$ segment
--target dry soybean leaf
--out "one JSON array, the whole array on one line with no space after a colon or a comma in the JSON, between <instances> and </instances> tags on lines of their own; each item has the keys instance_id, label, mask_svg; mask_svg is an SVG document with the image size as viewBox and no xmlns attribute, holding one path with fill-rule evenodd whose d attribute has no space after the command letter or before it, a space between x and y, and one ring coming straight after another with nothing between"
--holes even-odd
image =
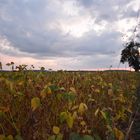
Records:
<instances>
[{"instance_id":1,"label":"dry soybean leaf","mask_svg":"<svg viewBox=\"0 0 140 140\"><path fill-rule=\"evenodd\" d=\"M77 112L75 111L72 116L74 120L78 118Z\"/></svg>"},{"instance_id":2,"label":"dry soybean leaf","mask_svg":"<svg viewBox=\"0 0 140 140\"><path fill-rule=\"evenodd\" d=\"M81 126L85 126L86 124L86 122L84 121L82 121L80 122Z\"/></svg>"},{"instance_id":3,"label":"dry soybean leaf","mask_svg":"<svg viewBox=\"0 0 140 140\"><path fill-rule=\"evenodd\" d=\"M117 139L118 140L124 140L124 136L123 132L116 128L114 128L114 132Z\"/></svg>"},{"instance_id":4,"label":"dry soybean leaf","mask_svg":"<svg viewBox=\"0 0 140 140\"><path fill-rule=\"evenodd\" d=\"M36 110L39 106L40 108L41 103L40 102L40 98L36 97L34 97L33 99L32 97L31 104L32 111Z\"/></svg>"},{"instance_id":5,"label":"dry soybean leaf","mask_svg":"<svg viewBox=\"0 0 140 140\"><path fill-rule=\"evenodd\" d=\"M49 85L46 85L43 90L42 90L40 94L41 98L45 99L44 98L48 95L47 94L49 95L52 94L52 91L50 87L47 86Z\"/></svg>"},{"instance_id":6,"label":"dry soybean leaf","mask_svg":"<svg viewBox=\"0 0 140 140\"><path fill-rule=\"evenodd\" d=\"M54 135L50 136L49 135L48 140L56 140L56 136Z\"/></svg>"},{"instance_id":7,"label":"dry soybean leaf","mask_svg":"<svg viewBox=\"0 0 140 140\"><path fill-rule=\"evenodd\" d=\"M97 116L99 112L99 108L97 108L97 109L94 114L96 115L94 116Z\"/></svg>"},{"instance_id":8,"label":"dry soybean leaf","mask_svg":"<svg viewBox=\"0 0 140 140\"><path fill-rule=\"evenodd\" d=\"M49 86L47 89L47 94L52 94L51 88Z\"/></svg>"},{"instance_id":9,"label":"dry soybean leaf","mask_svg":"<svg viewBox=\"0 0 140 140\"><path fill-rule=\"evenodd\" d=\"M84 103L80 103L78 110L79 113L82 114L88 109L87 105Z\"/></svg>"},{"instance_id":10,"label":"dry soybean leaf","mask_svg":"<svg viewBox=\"0 0 140 140\"><path fill-rule=\"evenodd\" d=\"M68 114L67 118L66 119L67 124L69 128L72 128L73 126L74 120L72 116L70 115L72 114Z\"/></svg>"},{"instance_id":11,"label":"dry soybean leaf","mask_svg":"<svg viewBox=\"0 0 140 140\"><path fill-rule=\"evenodd\" d=\"M113 87L112 83L109 83L108 85L111 89Z\"/></svg>"},{"instance_id":12,"label":"dry soybean leaf","mask_svg":"<svg viewBox=\"0 0 140 140\"><path fill-rule=\"evenodd\" d=\"M76 93L76 91L74 87L70 87L70 90L74 93Z\"/></svg>"},{"instance_id":13,"label":"dry soybean leaf","mask_svg":"<svg viewBox=\"0 0 140 140\"><path fill-rule=\"evenodd\" d=\"M71 110L77 110L79 106L78 105L74 105L76 106L73 106Z\"/></svg>"},{"instance_id":14,"label":"dry soybean leaf","mask_svg":"<svg viewBox=\"0 0 140 140\"><path fill-rule=\"evenodd\" d=\"M96 94L97 93L100 93L100 90L99 89L95 89Z\"/></svg>"},{"instance_id":15,"label":"dry soybean leaf","mask_svg":"<svg viewBox=\"0 0 140 140\"><path fill-rule=\"evenodd\" d=\"M40 94L40 95L43 100L45 98L47 94L46 94L45 90L42 90Z\"/></svg>"},{"instance_id":16,"label":"dry soybean leaf","mask_svg":"<svg viewBox=\"0 0 140 140\"><path fill-rule=\"evenodd\" d=\"M5 135L0 135L0 140L4 140L6 138Z\"/></svg>"},{"instance_id":17,"label":"dry soybean leaf","mask_svg":"<svg viewBox=\"0 0 140 140\"><path fill-rule=\"evenodd\" d=\"M113 90L112 89L108 89L108 95L111 96L113 95Z\"/></svg>"},{"instance_id":18,"label":"dry soybean leaf","mask_svg":"<svg viewBox=\"0 0 140 140\"><path fill-rule=\"evenodd\" d=\"M107 120L107 116L106 116L105 112L101 111L100 111L104 119Z\"/></svg>"},{"instance_id":19,"label":"dry soybean leaf","mask_svg":"<svg viewBox=\"0 0 140 140\"><path fill-rule=\"evenodd\" d=\"M9 110L9 107L0 107L0 111L6 113L4 112L9 112L10 108Z\"/></svg>"},{"instance_id":20,"label":"dry soybean leaf","mask_svg":"<svg viewBox=\"0 0 140 140\"><path fill-rule=\"evenodd\" d=\"M59 135L60 129L60 128L56 126L53 126L53 133L57 135L58 133Z\"/></svg>"}]
</instances>

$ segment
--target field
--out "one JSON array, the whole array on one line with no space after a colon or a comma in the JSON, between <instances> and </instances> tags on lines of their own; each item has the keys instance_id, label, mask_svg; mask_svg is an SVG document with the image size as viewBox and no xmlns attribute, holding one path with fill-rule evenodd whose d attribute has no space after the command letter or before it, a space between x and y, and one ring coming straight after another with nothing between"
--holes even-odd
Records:
<instances>
[{"instance_id":1,"label":"field","mask_svg":"<svg viewBox=\"0 0 140 140\"><path fill-rule=\"evenodd\" d=\"M139 73L123 71L90 72L68 72L64 71L52 72L36 72L29 70L31 71L11 72L0 72L0 140L123 140L129 126L130 118L131 117L136 99L136 91L139 81Z\"/></svg>"}]
</instances>

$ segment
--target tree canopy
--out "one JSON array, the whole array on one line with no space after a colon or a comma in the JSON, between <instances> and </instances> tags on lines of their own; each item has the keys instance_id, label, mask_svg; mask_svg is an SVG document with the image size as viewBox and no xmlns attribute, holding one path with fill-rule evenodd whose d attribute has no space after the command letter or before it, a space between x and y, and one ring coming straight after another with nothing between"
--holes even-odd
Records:
<instances>
[{"instance_id":1,"label":"tree canopy","mask_svg":"<svg viewBox=\"0 0 140 140\"><path fill-rule=\"evenodd\" d=\"M131 39L129 38L130 40L125 43L124 48L121 53L121 57L120 62L123 63L128 62L129 66L133 68L134 68L135 71L139 71L140 69L140 8L138 11L137 20L137 24L133 32L132 33Z\"/></svg>"},{"instance_id":2,"label":"tree canopy","mask_svg":"<svg viewBox=\"0 0 140 140\"><path fill-rule=\"evenodd\" d=\"M120 62L124 63L127 62L128 62L129 66L135 69L135 71L139 71L140 69L140 50L139 52L140 47L140 43L134 42L133 40L131 41L130 42L125 44L125 48L122 50L121 54L121 58Z\"/></svg>"}]
</instances>

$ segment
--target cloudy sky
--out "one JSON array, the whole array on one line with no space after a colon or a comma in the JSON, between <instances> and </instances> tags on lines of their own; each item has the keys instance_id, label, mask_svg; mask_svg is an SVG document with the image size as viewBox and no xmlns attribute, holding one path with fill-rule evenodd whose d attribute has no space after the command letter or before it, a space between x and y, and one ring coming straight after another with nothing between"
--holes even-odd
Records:
<instances>
[{"instance_id":1,"label":"cloudy sky","mask_svg":"<svg viewBox=\"0 0 140 140\"><path fill-rule=\"evenodd\" d=\"M76 69L74 70L87 69L106 68L111 65L118 68L121 50L123 49L123 43L126 39L122 36L130 35L136 24L137 20L137 13L139 8L140 2L139 0L0 0L0 60L4 65L8 62L14 61L17 65L20 64L24 64L33 65L37 68L43 65L46 69L50 68L55 69ZM3 67L6 69L6 66Z\"/></svg>"}]
</instances>

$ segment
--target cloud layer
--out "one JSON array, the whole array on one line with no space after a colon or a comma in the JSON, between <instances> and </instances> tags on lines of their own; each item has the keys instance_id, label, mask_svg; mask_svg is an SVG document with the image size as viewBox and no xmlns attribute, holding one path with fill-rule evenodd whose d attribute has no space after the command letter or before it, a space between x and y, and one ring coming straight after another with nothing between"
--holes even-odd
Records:
<instances>
[{"instance_id":1,"label":"cloud layer","mask_svg":"<svg viewBox=\"0 0 140 140\"><path fill-rule=\"evenodd\" d=\"M122 44L122 35L125 34L131 35L130 34L136 24L136 17L140 2L137 0L106 0L105 2L101 0L96 1L94 0L37 0L0 0L0 45L1 61L4 61L5 56L9 62L8 57L13 56L19 64L19 59L26 58L27 61L36 60L31 62L38 66L38 62L41 64L47 65L56 69L88 69L106 67L110 65L117 67L119 60L120 52L123 47ZM50 61L49 65L46 60ZM51 61L53 65L52 67Z\"/></svg>"}]
</instances>

